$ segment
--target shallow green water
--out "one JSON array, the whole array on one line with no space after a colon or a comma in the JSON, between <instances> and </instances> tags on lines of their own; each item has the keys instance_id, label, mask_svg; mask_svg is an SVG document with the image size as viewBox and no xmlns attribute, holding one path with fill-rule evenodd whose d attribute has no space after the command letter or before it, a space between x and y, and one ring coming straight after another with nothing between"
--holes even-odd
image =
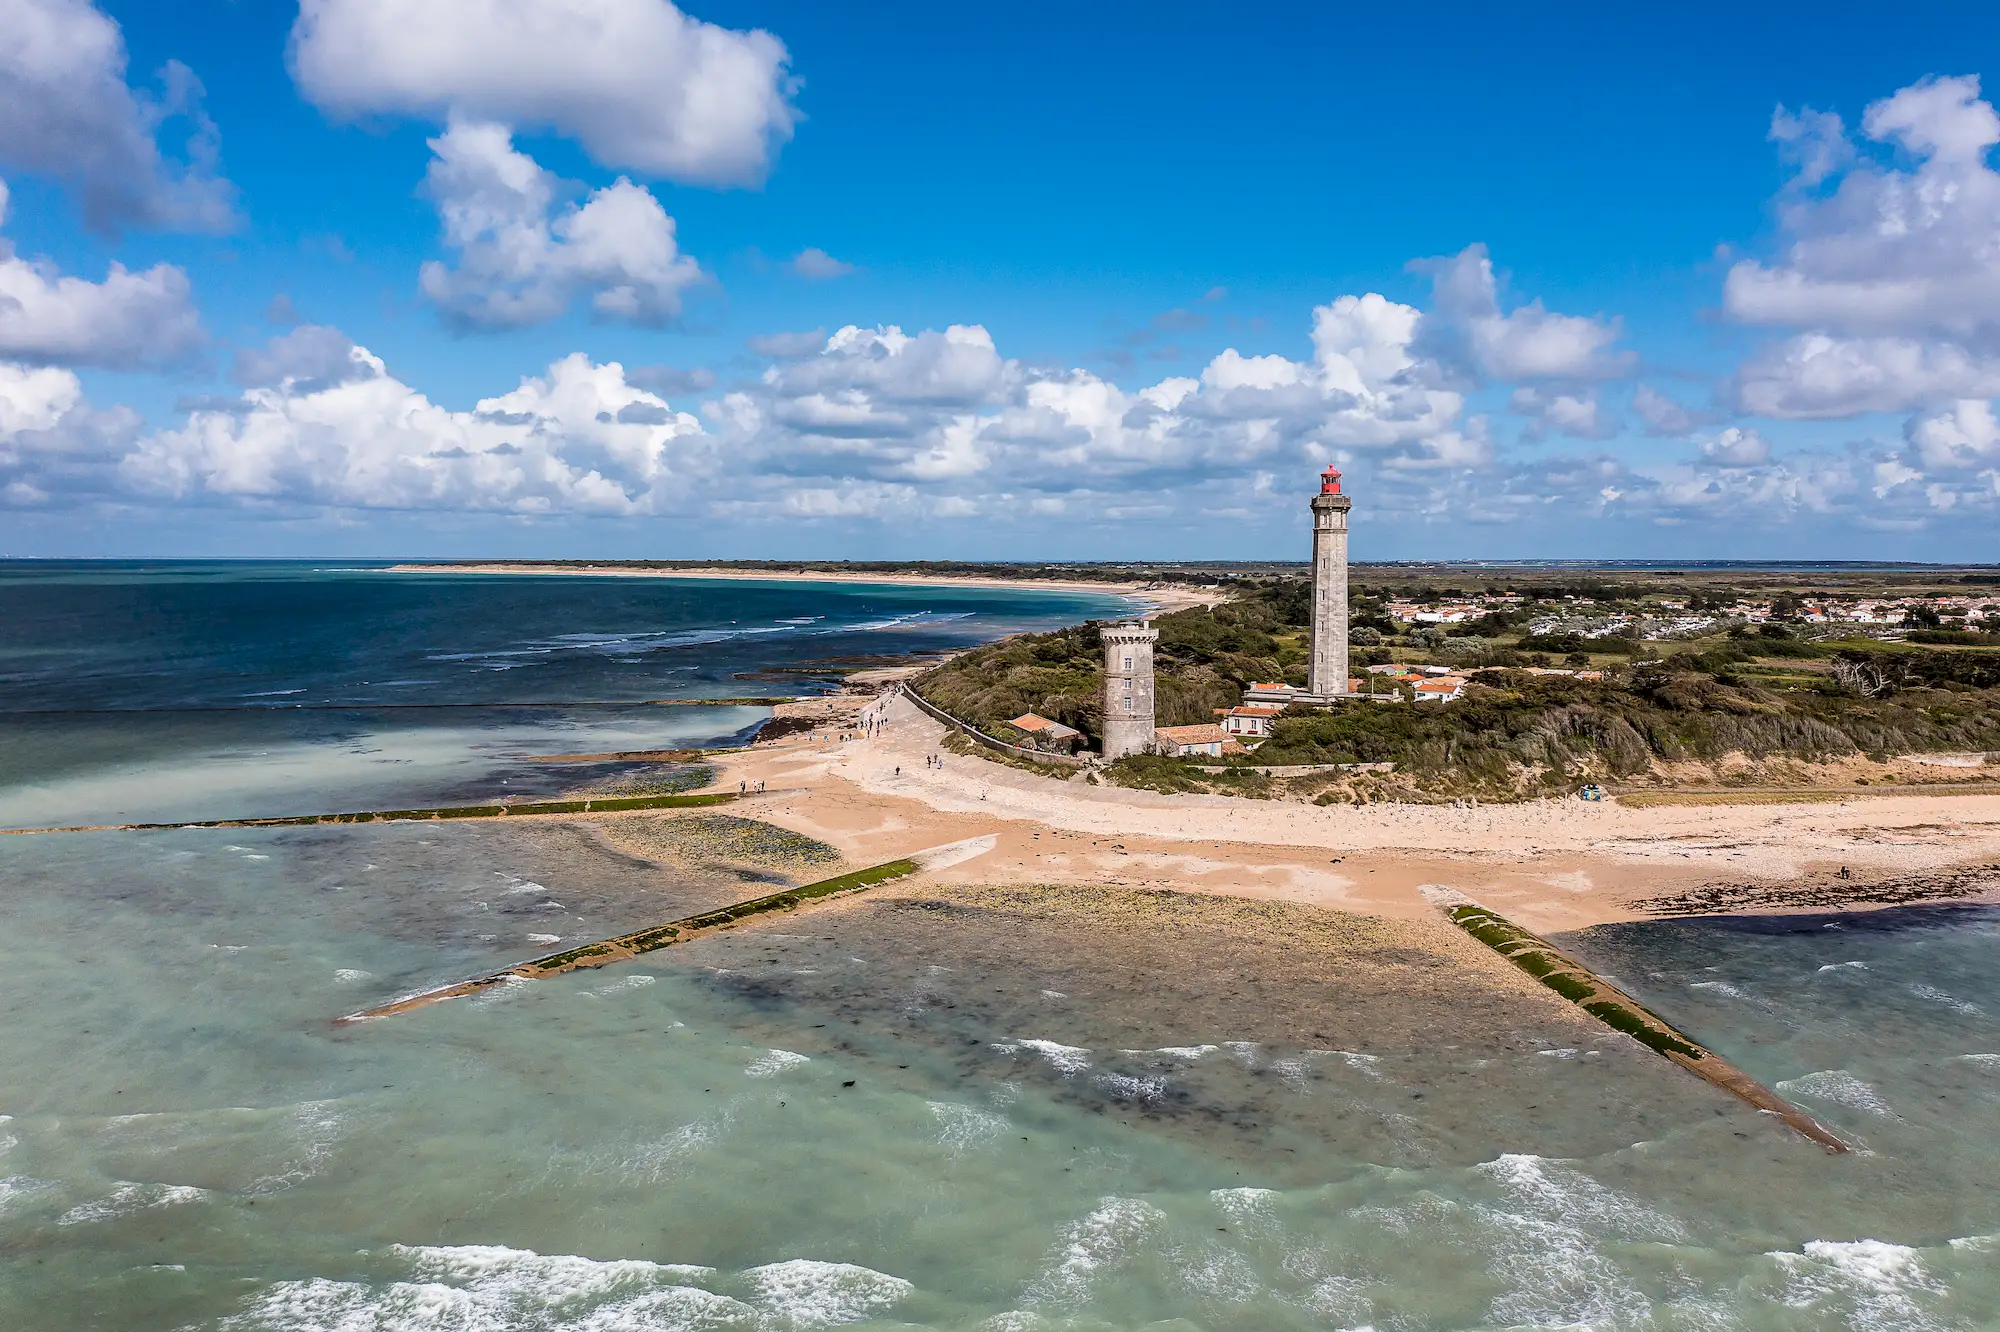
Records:
<instances>
[{"instance_id":1,"label":"shallow green water","mask_svg":"<svg viewBox=\"0 0 2000 1332\"><path fill-rule=\"evenodd\" d=\"M827 1012L758 1000L752 955L581 973L355 1028L329 1025L339 1011L520 953L526 934L616 928L643 910L638 872L477 829L409 827L13 838L0 846L10 928L0 1052L9 1118L0 1163L0 1326L28 1328L606 1329L805 1326L872 1321L938 1326L1135 1326L1175 1318L1214 1328L1353 1326L1914 1327L1991 1325L2000 1283L1991 1177L2000 1112L2000 1045L1985 1006L1995 926L1987 917L1924 918L1903 929L1743 936L1672 926L1588 941L1625 980L1863 1142L1872 1154L1832 1159L1765 1122L1706 1101L1658 1137L1573 1159L1498 1150L1467 1160L1464 1130L1427 1135L1423 1090L1477 1062L1471 1051L1383 1058L1228 1046L1232 1033L1197 1030L1151 1054L1089 1048L1090 1014L1066 1015L1058 1042L1032 1029L932 1038L847 1019L836 1043ZM1496 1076L1483 1139L1503 1149L1533 1095L1593 1103L1629 1052L1611 1037L1585 1048L1508 1054L1548 1070L1531 1084ZM1214 1135L1148 1121L1134 1073L1218 1099L1245 1083L1298 1102L1286 1133ZM1355 1109L1407 1122L1393 1166L1340 1124ZM934 1005L971 980L931 981Z\"/></svg>"}]
</instances>

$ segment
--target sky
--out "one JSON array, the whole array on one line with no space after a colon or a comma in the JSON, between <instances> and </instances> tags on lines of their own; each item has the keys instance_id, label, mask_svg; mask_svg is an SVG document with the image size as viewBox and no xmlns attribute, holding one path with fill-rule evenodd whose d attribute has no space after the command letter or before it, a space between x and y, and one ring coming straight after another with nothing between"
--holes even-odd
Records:
<instances>
[{"instance_id":1,"label":"sky","mask_svg":"<svg viewBox=\"0 0 2000 1332\"><path fill-rule=\"evenodd\" d=\"M618 0L0 0L0 556L421 556L1102 559L1303 558L1318 472L1343 471L1358 560L1543 558L1999 560L2000 123L1980 76L2000 46L2000 13L1962 4L1683 6L786 5Z\"/></svg>"}]
</instances>

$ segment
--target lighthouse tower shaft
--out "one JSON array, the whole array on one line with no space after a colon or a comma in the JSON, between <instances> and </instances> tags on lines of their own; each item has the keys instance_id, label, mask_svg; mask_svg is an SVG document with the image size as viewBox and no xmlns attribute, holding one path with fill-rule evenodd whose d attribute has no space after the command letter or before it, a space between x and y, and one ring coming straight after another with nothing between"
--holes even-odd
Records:
<instances>
[{"instance_id":1,"label":"lighthouse tower shaft","mask_svg":"<svg viewBox=\"0 0 2000 1332\"><path fill-rule=\"evenodd\" d=\"M1102 627L1101 638L1105 654L1102 742L1102 755L1107 761L1150 752L1155 744L1155 705L1154 648L1160 634L1148 623L1140 621Z\"/></svg>"},{"instance_id":2,"label":"lighthouse tower shaft","mask_svg":"<svg viewBox=\"0 0 2000 1332\"><path fill-rule=\"evenodd\" d=\"M1348 515L1353 500L1339 492L1336 480L1312 498L1313 531L1310 692L1321 697L1344 695L1349 692L1348 599Z\"/></svg>"}]
</instances>

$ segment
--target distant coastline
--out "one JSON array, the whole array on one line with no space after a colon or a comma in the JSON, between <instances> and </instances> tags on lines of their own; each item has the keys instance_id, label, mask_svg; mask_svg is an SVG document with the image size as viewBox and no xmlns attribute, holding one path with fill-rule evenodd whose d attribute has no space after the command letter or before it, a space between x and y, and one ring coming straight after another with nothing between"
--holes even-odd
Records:
<instances>
[{"instance_id":1,"label":"distant coastline","mask_svg":"<svg viewBox=\"0 0 2000 1332\"><path fill-rule=\"evenodd\" d=\"M806 582L947 587L980 587L1029 591L1054 590L1106 594L1140 602L1156 613L1215 603L1227 597L1227 591L1146 582L1045 578L1010 578L994 576L817 570L743 569L712 566L668 567L589 566L527 562L492 562L488 563L404 563L391 566L387 572L447 574L638 577L802 583Z\"/></svg>"}]
</instances>

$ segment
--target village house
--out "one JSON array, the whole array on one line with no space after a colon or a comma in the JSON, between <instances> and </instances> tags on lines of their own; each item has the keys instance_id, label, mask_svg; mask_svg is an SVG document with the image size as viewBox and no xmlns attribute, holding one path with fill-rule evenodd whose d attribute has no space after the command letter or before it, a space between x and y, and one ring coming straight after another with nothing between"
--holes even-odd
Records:
<instances>
[{"instance_id":1,"label":"village house","mask_svg":"<svg viewBox=\"0 0 2000 1332\"><path fill-rule=\"evenodd\" d=\"M1027 735L1027 747L1062 753L1072 753L1083 738L1080 731L1030 712L1011 720L1008 724Z\"/></svg>"},{"instance_id":2,"label":"village house","mask_svg":"<svg viewBox=\"0 0 2000 1332\"><path fill-rule=\"evenodd\" d=\"M1226 747L1232 747L1231 737L1222 727L1214 724L1198 724L1189 726L1156 728L1155 739L1158 752L1170 756L1222 756Z\"/></svg>"},{"instance_id":3,"label":"village house","mask_svg":"<svg viewBox=\"0 0 2000 1332\"><path fill-rule=\"evenodd\" d=\"M1413 686L1415 702L1447 702L1455 700L1461 696L1467 683L1464 677L1446 675L1422 679Z\"/></svg>"},{"instance_id":4,"label":"village house","mask_svg":"<svg viewBox=\"0 0 2000 1332\"><path fill-rule=\"evenodd\" d=\"M1284 712L1283 706L1271 704L1245 704L1229 709L1216 709L1217 714L1221 719L1220 725L1227 735L1234 738L1264 739L1270 736L1272 721Z\"/></svg>"}]
</instances>

